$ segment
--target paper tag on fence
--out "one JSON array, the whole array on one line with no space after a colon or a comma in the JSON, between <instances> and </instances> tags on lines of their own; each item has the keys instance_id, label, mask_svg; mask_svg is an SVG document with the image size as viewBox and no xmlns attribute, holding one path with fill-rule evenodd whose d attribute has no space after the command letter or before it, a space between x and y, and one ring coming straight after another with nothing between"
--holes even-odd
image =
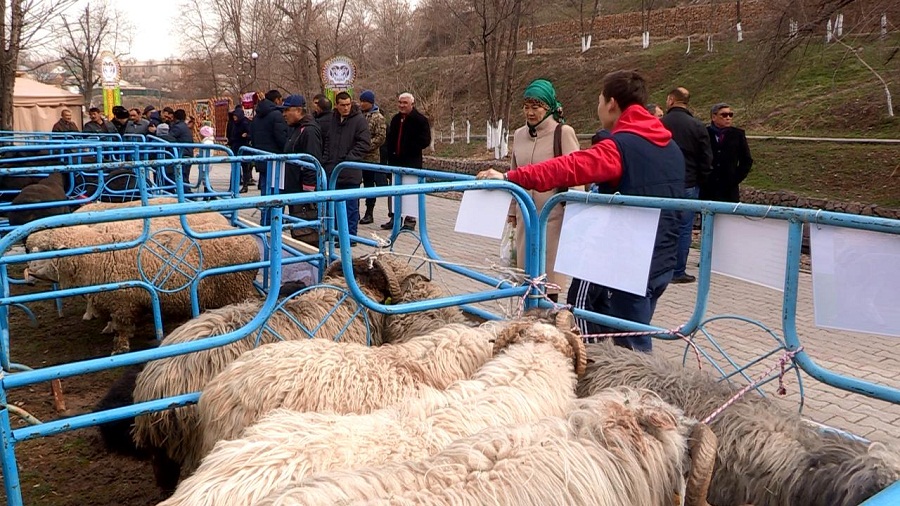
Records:
<instances>
[{"instance_id":1,"label":"paper tag on fence","mask_svg":"<svg viewBox=\"0 0 900 506\"><path fill-rule=\"evenodd\" d=\"M472 234L492 238L501 238L504 226L506 222L512 197L511 193L501 190L471 190L464 192L457 217L455 228L456 232Z\"/></svg>"},{"instance_id":2,"label":"paper tag on fence","mask_svg":"<svg viewBox=\"0 0 900 506\"><path fill-rule=\"evenodd\" d=\"M401 196L402 215L418 219L419 217L418 197L417 193L412 195L405 195ZM419 184L419 178L415 176L402 175L400 184L407 185Z\"/></svg>"},{"instance_id":3,"label":"paper tag on fence","mask_svg":"<svg viewBox=\"0 0 900 506\"><path fill-rule=\"evenodd\" d=\"M781 291L784 286L789 222L782 220L752 220L745 217L716 214L714 222L714 226L711 271Z\"/></svg>"},{"instance_id":4,"label":"paper tag on fence","mask_svg":"<svg viewBox=\"0 0 900 506\"><path fill-rule=\"evenodd\" d=\"M811 225L810 234L815 324L820 327L862 332L900 337L900 241L900 237L891 234L820 225Z\"/></svg>"},{"instance_id":5,"label":"paper tag on fence","mask_svg":"<svg viewBox=\"0 0 900 506\"><path fill-rule=\"evenodd\" d=\"M568 202L565 210L557 255L554 270L598 284L642 296L646 295L650 266L659 221L660 209L655 209L619 206L590 205Z\"/></svg>"},{"instance_id":6,"label":"paper tag on fence","mask_svg":"<svg viewBox=\"0 0 900 506\"><path fill-rule=\"evenodd\" d=\"M279 189L282 190L284 189L285 174L285 163L281 161L275 161L269 165L269 169L273 169L277 169L279 175L278 179L279 185ZM274 188L276 179L271 172L274 172L270 170L267 175L268 179L267 183L269 188Z\"/></svg>"}]
</instances>

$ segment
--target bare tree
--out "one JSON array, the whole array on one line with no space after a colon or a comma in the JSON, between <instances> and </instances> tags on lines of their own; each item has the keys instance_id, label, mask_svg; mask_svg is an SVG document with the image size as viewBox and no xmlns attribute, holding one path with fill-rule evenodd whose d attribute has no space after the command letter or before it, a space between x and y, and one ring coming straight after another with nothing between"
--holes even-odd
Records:
<instances>
[{"instance_id":1,"label":"bare tree","mask_svg":"<svg viewBox=\"0 0 900 506\"><path fill-rule=\"evenodd\" d=\"M600 0L567 0L568 5L578 14L578 18L582 43L582 53L590 48L595 22L600 12Z\"/></svg>"},{"instance_id":2,"label":"bare tree","mask_svg":"<svg viewBox=\"0 0 900 506\"><path fill-rule=\"evenodd\" d=\"M58 14L71 6L75 0L0 0L0 129L9 130L13 129L13 98L16 73L19 62L20 52L43 44L52 35L52 30L40 30L48 20L55 19Z\"/></svg>"},{"instance_id":3,"label":"bare tree","mask_svg":"<svg viewBox=\"0 0 900 506\"><path fill-rule=\"evenodd\" d=\"M377 67L398 66L407 60L418 56L422 41L417 28L420 23L416 22L412 8L406 0L369 0L373 21L372 48L370 54L372 64Z\"/></svg>"},{"instance_id":4,"label":"bare tree","mask_svg":"<svg viewBox=\"0 0 900 506\"><path fill-rule=\"evenodd\" d=\"M94 3L88 2L73 21L70 16L61 16L62 26L65 35L59 47L61 64L65 68L88 104L92 101L94 88L99 82L98 64L102 53L108 50L117 56L122 56L120 49L123 44L130 44L130 27L120 12L104 3Z\"/></svg>"},{"instance_id":5,"label":"bare tree","mask_svg":"<svg viewBox=\"0 0 900 506\"><path fill-rule=\"evenodd\" d=\"M207 10L206 2L199 0L189 0L183 4L184 19L186 24L182 41L183 50L195 60L185 67L193 76L198 81L207 80L211 86L213 96L218 96L225 91L225 87L220 82L219 75L216 71L220 44L220 40L215 31L217 18Z\"/></svg>"},{"instance_id":6,"label":"bare tree","mask_svg":"<svg viewBox=\"0 0 900 506\"><path fill-rule=\"evenodd\" d=\"M503 124L508 125L517 52L518 36L523 12L527 10L527 0L468 0L461 3L473 13L476 21L470 29L474 30L477 44L483 55L482 61L486 84L486 99L490 114L489 120L495 129L503 119ZM453 12L462 21L465 14L457 9Z\"/></svg>"}]
</instances>

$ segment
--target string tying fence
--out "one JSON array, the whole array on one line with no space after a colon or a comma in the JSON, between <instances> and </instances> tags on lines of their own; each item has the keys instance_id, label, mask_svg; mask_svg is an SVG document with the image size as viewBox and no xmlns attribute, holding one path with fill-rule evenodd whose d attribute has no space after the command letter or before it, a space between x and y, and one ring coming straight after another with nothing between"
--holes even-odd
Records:
<instances>
[{"instance_id":1,"label":"string tying fence","mask_svg":"<svg viewBox=\"0 0 900 506\"><path fill-rule=\"evenodd\" d=\"M766 379L771 373L780 368L778 379L778 387L776 391L779 395L786 395L786 390L784 386L784 376L786 373L787 363L792 361L795 355L799 353L803 350L803 345L796 349L784 352L775 364L753 381L739 391L721 406L701 421L701 423L708 424L721 414L722 412L741 398L752 389L756 387Z\"/></svg>"},{"instance_id":2,"label":"string tying fence","mask_svg":"<svg viewBox=\"0 0 900 506\"><path fill-rule=\"evenodd\" d=\"M702 364L701 355L699 349L691 338L693 334L685 335L681 331L684 326L682 325L673 329L662 331L641 331L625 332L607 333L583 334L582 339L587 344L593 344L605 339L620 337L637 337L648 336L671 335L677 337L687 343L691 347L697 361L698 369L702 371Z\"/></svg>"}]
</instances>

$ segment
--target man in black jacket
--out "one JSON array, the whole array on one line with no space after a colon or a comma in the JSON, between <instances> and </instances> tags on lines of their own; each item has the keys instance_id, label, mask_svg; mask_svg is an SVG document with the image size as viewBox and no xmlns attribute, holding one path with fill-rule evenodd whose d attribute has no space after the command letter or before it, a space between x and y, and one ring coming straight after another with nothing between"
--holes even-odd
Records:
<instances>
[{"instance_id":1,"label":"man in black jacket","mask_svg":"<svg viewBox=\"0 0 900 506\"><path fill-rule=\"evenodd\" d=\"M678 87L670 91L667 97L667 112L661 119L664 126L672 133L673 139L679 147L685 159L685 198L698 199L700 185L706 181L712 169L712 153L709 136L703 123L694 117L688 109L690 94L686 88ZM692 239L694 212L681 212L676 264L672 283L690 283L696 281L696 277L686 273L687 260Z\"/></svg>"},{"instance_id":2,"label":"man in black jacket","mask_svg":"<svg viewBox=\"0 0 900 506\"><path fill-rule=\"evenodd\" d=\"M277 154L281 154L288 138L287 125L278 107L282 102L282 94L277 90L270 90L265 94L265 98L257 104L256 111L251 126L251 144L254 148ZM257 168L260 174L258 187L265 194L264 188L268 187L267 178L268 164L258 163Z\"/></svg>"},{"instance_id":3,"label":"man in black jacket","mask_svg":"<svg viewBox=\"0 0 900 506\"><path fill-rule=\"evenodd\" d=\"M701 199L731 202L739 202L740 198L739 184L744 180L751 170L753 162L744 130L733 127L734 112L728 104L720 103L713 106L711 110L711 123L707 128L713 152L713 170L706 183L701 186Z\"/></svg>"},{"instance_id":4,"label":"man in black jacket","mask_svg":"<svg viewBox=\"0 0 900 506\"><path fill-rule=\"evenodd\" d=\"M403 167L422 168L423 162L422 151L431 144L431 129L428 119L414 107L415 99L411 93L402 93L398 99L398 112L392 119L388 129L387 139L385 143L388 147L388 160L390 165ZM414 229L416 222L415 218L407 217L404 221L404 228ZM381 229L391 229L393 225L393 213L389 222L382 225Z\"/></svg>"},{"instance_id":5,"label":"man in black jacket","mask_svg":"<svg viewBox=\"0 0 900 506\"><path fill-rule=\"evenodd\" d=\"M289 128L289 136L283 153L304 153L313 156L321 163L323 155L323 146L321 130L313 116L307 113L305 96L300 95L289 95L284 101L282 105L284 119ZM285 163L283 193L288 194L314 190L316 185L316 173L300 165ZM316 204L290 205L290 215L305 220L314 220L318 217ZM291 229L291 234L293 238L318 246L318 230L313 228Z\"/></svg>"},{"instance_id":6,"label":"man in black jacket","mask_svg":"<svg viewBox=\"0 0 900 506\"><path fill-rule=\"evenodd\" d=\"M364 161L370 149L371 144L368 123L358 105L353 104L350 95L346 92L339 92L335 98L335 109L331 117L328 131L325 135L324 167L329 179L335 167L340 163L346 161ZM361 169L344 169L338 177L336 188L341 189L358 188L362 180ZM356 235L359 218L359 202L357 198L347 201L348 227L351 235Z\"/></svg>"}]
</instances>

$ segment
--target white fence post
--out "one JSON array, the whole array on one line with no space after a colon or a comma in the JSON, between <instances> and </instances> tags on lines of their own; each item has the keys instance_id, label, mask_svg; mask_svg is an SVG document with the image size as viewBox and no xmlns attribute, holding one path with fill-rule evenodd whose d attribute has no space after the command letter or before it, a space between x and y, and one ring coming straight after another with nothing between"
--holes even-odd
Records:
<instances>
[{"instance_id":1,"label":"white fence post","mask_svg":"<svg viewBox=\"0 0 900 506\"><path fill-rule=\"evenodd\" d=\"M881 17L881 38L886 38L887 34L887 18L886 13L883 13Z\"/></svg>"},{"instance_id":2,"label":"white fence post","mask_svg":"<svg viewBox=\"0 0 900 506\"><path fill-rule=\"evenodd\" d=\"M455 122L451 122L450 129L450 144L454 144L455 142Z\"/></svg>"},{"instance_id":3,"label":"white fence post","mask_svg":"<svg viewBox=\"0 0 900 506\"><path fill-rule=\"evenodd\" d=\"M791 19L789 23L789 37L792 38L796 37L798 33L798 22L792 19Z\"/></svg>"},{"instance_id":4,"label":"white fence post","mask_svg":"<svg viewBox=\"0 0 900 506\"><path fill-rule=\"evenodd\" d=\"M690 54L691 48L691 38L692 37L688 36L687 41L687 47L685 55L686 54Z\"/></svg>"},{"instance_id":5,"label":"white fence post","mask_svg":"<svg viewBox=\"0 0 900 506\"><path fill-rule=\"evenodd\" d=\"M827 22L826 29L826 44L831 42L833 37L833 25L831 20L830 18Z\"/></svg>"},{"instance_id":6,"label":"white fence post","mask_svg":"<svg viewBox=\"0 0 900 506\"><path fill-rule=\"evenodd\" d=\"M743 40L742 23L738 22L736 26L737 36L737 42L742 42Z\"/></svg>"},{"instance_id":7,"label":"white fence post","mask_svg":"<svg viewBox=\"0 0 900 506\"><path fill-rule=\"evenodd\" d=\"M466 144L470 144L471 142L471 124L469 120L467 118L466 123Z\"/></svg>"},{"instance_id":8,"label":"white fence post","mask_svg":"<svg viewBox=\"0 0 900 506\"><path fill-rule=\"evenodd\" d=\"M649 47L650 43L650 33L649 31L645 31L644 33L643 31L642 42L642 47L643 49L647 49Z\"/></svg>"},{"instance_id":9,"label":"white fence post","mask_svg":"<svg viewBox=\"0 0 900 506\"><path fill-rule=\"evenodd\" d=\"M839 14L836 16L835 27L835 37L841 37L843 33L843 14Z\"/></svg>"},{"instance_id":10,"label":"white fence post","mask_svg":"<svg viewBox=\"0 0 900 506\"><path fill-rule=\"evenodd\" d=\"M494 137L490 120L487 121L486 136L486 149L489 150L493 149L493 145Z\"/></svg>"},{"instance_id":11,"label":"white fence post","mask_svg":"<svg viewBox=\"0 0 900 506\"><path fill-rule=\"evenodd\" d=\"M708 35L707 42L707 52L713 52L714 49L712 35Z\"/></svg>"},{"instance_id":12,"label":"white fence post","mask_svg":"<svg viewBox=\"0 0 900 506\"><path fill-rule=\"evenodd\" d=\"M533 41L529 40L526 43L526 54L529 55L533 54Z\"/></svg>"}]
</instances>

